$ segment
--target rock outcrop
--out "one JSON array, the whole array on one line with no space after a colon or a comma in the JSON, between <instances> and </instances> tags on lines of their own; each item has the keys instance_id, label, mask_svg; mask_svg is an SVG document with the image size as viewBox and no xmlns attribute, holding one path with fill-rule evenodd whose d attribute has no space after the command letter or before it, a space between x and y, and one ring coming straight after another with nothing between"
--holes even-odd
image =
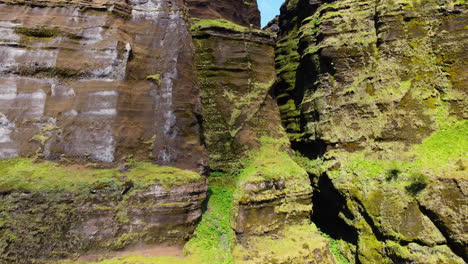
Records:
<instances>
[{"instance_id":1,"label":"rock outcrop","mask_svg":"<svg viewBox=\"0 0 468 264\"><path fill-rule=\"evenodd\" d=\"M239 25L258 29L260 26L260 13L257 4L257 0L249 0L245 1L235 0L187 0L190 16L194 18L209 19L226 19Z\"/></svg>"},{"instance_id":2,"label":"rock outcrop","mask_svg":"<svg viewBox=\"0 0 468 264\"><path fill-rule=\"evenodd\" d=\"M342 239L341 249L352 263L463 263L467 259L465 240L459 231L467 226L466 221L460 218L468 201L462 190L466 180L466 121L466 93L466 27L467 17L466 4L452 1L431 2L385 1L286 1L281 10L279 39L276 48L276 60L278 79L275 91L284 124L294 148L313 158L319 157L325 163L316 169L316 189L329 191L316 192L314 216L322 230L333 232L335 237ZM327 203L340 203L330 212L324 212ZM342 226L338 233L333 227ZM354 235L339 234L347 232Z\"/></svg>"},{"instance_id":3,"label":"rock outcrop","mask_svg":"<svg viewBox=\"0 0 468 264\"><path fill-rule=\"evenodd\" d=\"M0 10L2 19L0 38L0 116L1 158L20 156L35 156L58 160L64 158L117 162L128 156L191 169L205 163L204 147L200 144L199 127L200 105L193 64L193 55L190 33L185 21L183 1L148 0L144 1L93 1L89 2L71 1L2 1Z\"/></svg>"},{"instance_id":4,"label":"rock outcrop","mask_svg":"<svg viewBox=\"0 0 468 264\"><path fill-rule=\"evenodd\" d=\"M295 136L294 140L307 142L322 141L333 147L357 150L367 145L370 140L386 143L399 142L407 144L419 143L438 127L438 119L451 115L457 118L466 118L466 93L463 89L466 83L463 72L466 62L463 42L458 41L467 33L464 27L466 15L462 5L455 5L448 1L441 3L409 3L403 1L391 4L384 1L343 1L320 5L298 2L299 15L292 17L280 17L280 24L295 24L292 20L299 19L305 4L312 11L292 29L286 28L278 45L279 54L290 48L295 50L286 57L277 56L278 66L283 86L278 87L278 94L285 123ZM285 60L289 62L289 66L282 66Z\"/></svg>"},{"instance_id":5,"label":"rock outcrop","mask_svg":"<svg viewBox=\"0 0 468 264\"><path fill-rule=\"evenodd\" d=\"M315 259L315 255L320 255L319 259L333 263L327 242L313 229L308 228L309 217L312 211L312 188L306 171L297 165L290 157L290 146L280 120L277 106L269 93L275 81L274 58L274 36L270 33L239 26L224 20L201 19L192 25L196 56L197 75L202 99L202 112L204 117L203 130L204 141L209 152L210 166L213 170L229 172L240 169L233 197L231 217L231 226L237 235L238 245L233 256L236 263L245 263L264 263L278 258L281 264L293 259L295 264L306 259ZM303 239L315 238L318 243L303 250L293 250L285 254L278 252L257 255L256 252L273 240L268 235L277 233L276 240L288 243L293 239L286 229L289 225L312 232Z\"/></svg>"},{"instance_id":6,"label":"rock outcrop","mask_svg":"<svg viewBox=\"0 0 468 264\"><path fill-rule=\"evenodd\" d=\"M51 259L69 258L83 254L121 249L131 246L146 244L151 245L163 243L183 244L193 232L202 212L202 205L207 195L207 185L205 177L193 172L145 164L139 164L122 174L116 170L101 170L89 169L74 165L66 167L56 165L49 162L37 164L22 159L0 160L0 171L3 176L0 185L0 203L2 209L0 213L0 233L2 238L0 242L0 263L50 263Z\"/></svg>"},{"instance_id":7,"label":"rock outcrop","mask_svg":"<svg viewBox=\"0 0 468 264\"><path fill-rule=\"evenodd\" d=\"M65 258L68 264L81 255L166 243L185 244L184 259L170 258L171 263L278 263L285 264L322 263L359 264L390 263L467 263L467 154L468 145L466 52L468 12L464 1L345 0L339 1L287 0L265 31L259 30L260 17L256 0L125 0L71 1L51 0L0 0L0 263L46 263ZM141 263L160 263L167 260L156 258ZM133 263L135 258L124 258L121 263Z\"/></svg>"},{"instance_id":8,"label":"rock outcrop","mask_svg":"<svg viewBox=\"0 0 468 264\"><path fill-rule=\"evenodd\" d=\"M197 71L197 79L201 90L202 110L204 119L203 126L204 142L209 152L211 170L227 170L240 168L239 155L259 145L258 139L263 136L270 136L276 138L283 136L280 121L274 101L270 95L269 91L275 80L273 36L259 30L252 30L224 20L214 20L208 19L199 21L192 25L192 29L195 47L195 56Z\"/></svg>"}]
</instances>

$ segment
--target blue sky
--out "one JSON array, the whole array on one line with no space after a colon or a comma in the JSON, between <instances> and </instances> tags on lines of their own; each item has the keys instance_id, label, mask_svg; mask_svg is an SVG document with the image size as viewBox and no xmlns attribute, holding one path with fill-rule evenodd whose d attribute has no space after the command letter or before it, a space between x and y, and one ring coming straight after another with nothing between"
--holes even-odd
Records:
<instances>
[{"instance_id":1,"label":"blue sky","mask_svg":"<svg viewBox=\"0 0 468 264\"><path fill-rule=\"evenodd\" d=\"M279 9L282 4L285 0L257 0L258 4L261 14L261 27L263 27L272 19L277 15L279 14Z\"/></svg>"}]
</instances>

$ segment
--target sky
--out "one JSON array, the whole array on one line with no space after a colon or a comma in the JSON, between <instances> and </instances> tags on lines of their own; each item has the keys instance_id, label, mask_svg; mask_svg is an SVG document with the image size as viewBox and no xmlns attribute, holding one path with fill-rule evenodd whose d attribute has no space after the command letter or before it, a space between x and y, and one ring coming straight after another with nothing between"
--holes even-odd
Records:
<instances>
[{"instance_id":1,"label":"sky","mask_svg":"<svg viewBox=\"0 0 468 264\"><path fill-rule=\"evenodd\" d=\"M279 14L279 9L282 4L285 0L257 0L258 4L261 14L261 27L263 27L277 15Z\"/></svg>"}]
</instances>

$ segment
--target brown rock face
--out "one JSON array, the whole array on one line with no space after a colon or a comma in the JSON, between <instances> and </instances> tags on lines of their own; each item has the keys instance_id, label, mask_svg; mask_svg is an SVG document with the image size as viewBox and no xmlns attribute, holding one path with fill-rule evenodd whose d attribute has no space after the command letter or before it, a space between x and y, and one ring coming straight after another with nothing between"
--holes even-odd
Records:
<instances>
[{"instance_id":1,"label":"brown rock face","mask_svg":"<svg viewBox=\"0 0 468 264\"><path fill-rule=\"evenodd\" d=\"M118 161L125 156L153 160L160 164L169 164L184 168L196 168L204 158L204 150L199 139L199 97L194 75L191 40L183 15L183 3L179 1L146 0L142 1L104 1L87 3L52 1L14 5L4 1L0 9L2 20L0 30L0 158L38 155L49 159L78 158L109 162Z\"/></svg>"},{"instance_id":2,"label":"brown rock face","mask_svg":"<svg viewBox=\"0 0 468 264\"><path fill-rule=\"evenodd\" d=\"M95 251L118 250L130 246L146 244L159 244L163 242L181 244L192 234L201 215L201 208L207 192L207 184L205 179L184 185L174 186L169 189L160 185L153 185L134 191L124 192L124 186L115 186L111 184L104 186L89 186L92 193L28 193L14 192L0 197L0 201L3 207L2 217L5 223L0 244L0 263L50 263L50 259L70 257L74 254L91 253Z\"/></svg>"},{"instance_id":3,"label":"brown rock face","mask_svg":"<svg viewBox=\"0 0 468 264\"><path fill-rule=\"evenodd\" d=\"M203 133L206 146L210 153L210 167L215 170L228 170L234 168L238 168L242 153L259 145L258 140L262 135L277 138L284 135L281 125L276 105L269 92L275 79L273 41L272 36L257 30L251 31L247 28L242 28L237 31L219 26L211 26L205 27L194 24L193 32L196 55L197 77L201 91L203 115L204 116Z\"/></svg>"},{"instance_id":4,"label":"brown rock face","mask_svg":"<svg viewBox=\"0 0 468 264\"><path fill-rule=\"evenodd\" d=\"M249 27L251 25L255 28L260 28L260 12L259 12L256 0L242 1L244 0L187 0L191 17L215 19L223 18L238 24Z\"/></svg>"}]
</instances>

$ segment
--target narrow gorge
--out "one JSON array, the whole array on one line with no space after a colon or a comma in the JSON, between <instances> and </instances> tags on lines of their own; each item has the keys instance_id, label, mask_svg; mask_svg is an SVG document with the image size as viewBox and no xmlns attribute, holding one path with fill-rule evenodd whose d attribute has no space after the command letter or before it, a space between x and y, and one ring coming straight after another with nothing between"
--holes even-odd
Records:
<instances>
[{"instance_id":1,"label":"narrow gorge","mask_svg":"<svg viewBox=\"0 0 468 264\"><path fill-rule=\"evenodd\" d=\"M98 264L242 264L462 264L468 262L468 89L468 3L464 0L286 0L279 15L261 30L257 0L0 0L0 264Z\"/></svg>"}]
</instances>

